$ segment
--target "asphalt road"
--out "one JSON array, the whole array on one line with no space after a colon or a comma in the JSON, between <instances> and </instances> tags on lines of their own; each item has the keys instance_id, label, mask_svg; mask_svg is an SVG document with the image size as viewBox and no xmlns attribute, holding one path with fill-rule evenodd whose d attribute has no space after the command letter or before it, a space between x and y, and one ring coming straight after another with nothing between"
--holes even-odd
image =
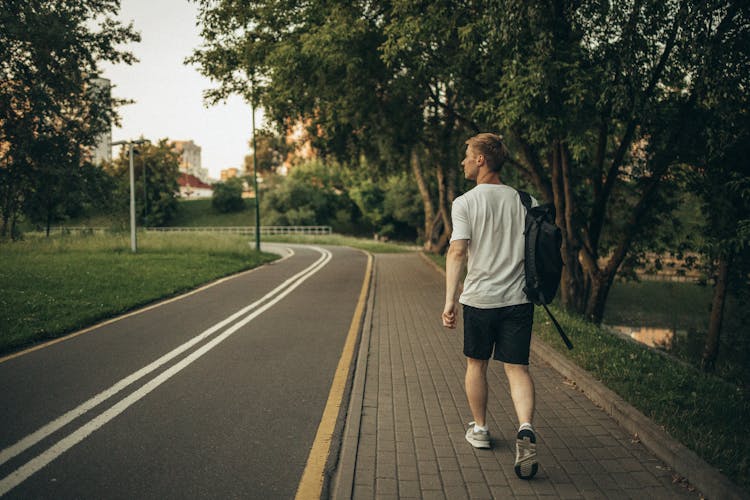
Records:
<instances>
[{"instance_id":1,"label":"asphalt road","mask_svg":"<svg viewBox=\"0 0 750 500\"><path fill-rule=\"evenodd\" d=\"M296 492L328 395L366 273L367 255L354 249L290 246L284 260L242 274L205 289L44 348L0 362L0 494L10 498L101 499L128 498L292 498Z\"/></svg>"}]
</instances>

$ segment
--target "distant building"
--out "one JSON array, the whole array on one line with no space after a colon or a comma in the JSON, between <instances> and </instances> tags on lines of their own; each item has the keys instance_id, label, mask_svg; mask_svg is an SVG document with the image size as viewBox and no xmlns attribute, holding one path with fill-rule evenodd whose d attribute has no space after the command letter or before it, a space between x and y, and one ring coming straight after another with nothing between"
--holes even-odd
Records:
<instances>
[{"instance_id":1,"label":"distant building","mask_svg":"<svg viewBox=\"0 0 750 500\"><path fill-rule=\"evenodd\" d=\"M312 142L308 128L311 120L301 120L287 123L287 132L285 138L287 145L292 146L282 164L277 171L280 175L287 175L291 168L297 164L306 162L316 158L317 154L313 147Z\"/></svg>"},{"instance_id":2,"label":"distant building","mask_svg":"<svg viewBox=\"0 0 750 500\"><path fill-rule=\"evenodd\" d=\"M91 152L92 163L96 165L100 165L103 163L108 163L112 161L112 137L111 126L108 131L102 134L98 137L96 145ZM107 94L110 94L111 90L111 83L109 79L101 78L92 79L92 83Z\"/></svg>"},{"instance_id":3,"label":"distant building","mask_svg":"<svg viewBox=\"0 0 750 500\"><path fill-rule=\"evenodd\" d=\"M181 173L178 179L180 197L186 199L190 199L211 198L213 194L213 189L211 186L195 176L185 173Z\"/></svg>"},{"instance_id":4,"label":"distant building","mask_svg":"<svg viewBox=\"0 0 750 500\"><path fill-rule=\"evenodd\" d=\"M220 179L222 182L228 180L228 179L238 177L239 173L239 169L237 168L232 167L227 169L221 170L220 175Z\"/></svg>"},{"instance_id":5,"label":"distant building","mask_svg":"<svg viewBox=\"0 0 750 500\"><path fill-rule=\"evenodd\" d=\"M204 182L208 179L208 173L207 169L202 168L201 151L201 147L195 144L193 140L185 141L171 141L170 144L175 152L179 154L180 158L180 162L179 166L180 172L188 174L196 177Z\"/></svg>"}]
</instances>

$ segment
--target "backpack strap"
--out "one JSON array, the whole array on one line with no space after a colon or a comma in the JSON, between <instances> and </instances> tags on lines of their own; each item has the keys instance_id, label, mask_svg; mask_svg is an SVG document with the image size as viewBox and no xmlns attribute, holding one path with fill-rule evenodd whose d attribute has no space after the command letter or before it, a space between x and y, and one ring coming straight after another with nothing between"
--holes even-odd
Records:
<instances>
[{"instance_id":1,"label":"backpack strap","mask_svg":"<svg viewBox=\"0 0 750 500\"><path fill-rule=\"evenodd\" d=\"M527 211L530 210L531 206L531 197L527 192L518 190L518 193L520 198L523 205L526 209Z\"/></svg>"}]
</instances>

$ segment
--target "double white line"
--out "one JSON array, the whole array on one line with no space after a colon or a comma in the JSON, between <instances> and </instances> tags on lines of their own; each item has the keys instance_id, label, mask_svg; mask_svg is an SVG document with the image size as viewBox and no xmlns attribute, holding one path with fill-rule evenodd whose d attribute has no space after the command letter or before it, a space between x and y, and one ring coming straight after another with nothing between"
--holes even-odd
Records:
<instances>
[{"instance_id":1,"label":"double white line","mask_svg":"<svg viewBox=\"0 0 750 500\"><path fill-rule=\"evenodd\" d=\"M9 447L0 451L0 465L5 463L120 392L126 388L229 325L235 323L201 347L167 369L132 393L63 438L43 452L0 480L0 496L5 494L88 436L225 340L231 335L277 303L326 265L333 257L328 250L317 247L309 247L321 253L320 258L311 265L288 279L260 299L235 313L141 369L132 374Z\"/></svg>"}]
</instances>

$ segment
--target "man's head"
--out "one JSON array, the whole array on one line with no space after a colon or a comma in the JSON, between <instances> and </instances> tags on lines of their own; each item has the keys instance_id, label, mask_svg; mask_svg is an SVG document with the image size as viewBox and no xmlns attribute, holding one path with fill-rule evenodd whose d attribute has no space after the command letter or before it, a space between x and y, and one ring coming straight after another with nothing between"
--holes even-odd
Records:
<instances>
[{"instance_id":1,"label":"man's head","mask_svg":"<svg viewBox=\"0 0 750 500\"><path fill-rule=\"evenodd\" d=\"M481 133L470 138L466 142L467 148L466 157L462 163L467 178L476 179L478 168L483 165L492 173L499 174L507 155L505 147L500 136L490 133Z\"/></svg>"}]
</instances>

